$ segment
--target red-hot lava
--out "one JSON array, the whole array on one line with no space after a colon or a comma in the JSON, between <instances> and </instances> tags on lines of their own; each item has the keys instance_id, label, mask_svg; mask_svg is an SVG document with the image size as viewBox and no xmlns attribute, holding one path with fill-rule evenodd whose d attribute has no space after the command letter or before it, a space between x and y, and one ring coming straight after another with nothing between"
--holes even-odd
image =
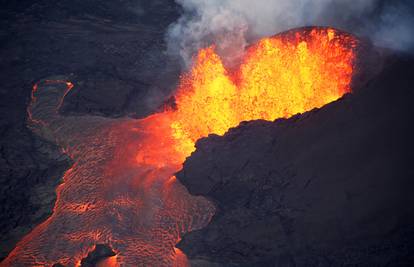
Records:
<instances>
[{"instance_id":1,"label":"red-hot lava","mask_svg":"<svg viewBox=\"0 0 414 267\"><path fill-rule=\"evenodd\" d=\"M65 173L63 182L57 190L57 198L53 215L24 238L1 265L6 266L49 266L58 262L67 266L76 266L99 243L109 244L118 254L104 262L108 266L182 266L187 264L184 254L174 248L183 233L205 226L214 212L213 206L203 198L191 196L174 178L174 173L179 171L185 158L193 151L195 141L211 133L222 134L242 121L259 119L272 120L307 111L335 100L350 90L356 41L352 36L331 29L314 28L300 30L262 40L249 48L238 70L228 71L212 47L201 50L195 60L192 70L183 76L176 97L176 107L140 120L126 119L111 119L93 116L63 117L56 112L71 84L64 82L61 86L51 85L44 82L35 89L29 110L35 132L63 147L75 162L72 168Z\"/></svg>"}]
</instances>

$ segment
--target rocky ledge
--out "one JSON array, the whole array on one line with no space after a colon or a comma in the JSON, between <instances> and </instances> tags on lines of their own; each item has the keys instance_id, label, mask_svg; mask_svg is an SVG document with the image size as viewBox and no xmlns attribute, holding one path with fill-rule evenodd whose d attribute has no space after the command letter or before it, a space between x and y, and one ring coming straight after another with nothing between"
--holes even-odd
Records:
<instances>
[{"instance_id":1,"label":"rocky ledge","mask_svg":"<svg viewBox=\"0 0 414 267\"><path fill-rule=\"evenodd\" d=\"M176 175L192 194L205 196L216 203L217 213L206 228L186 234L178 246L194 262L215 262L224 266L409 266L414 263L414 166L412 162L414 151L414 127L412 120L414 113L414 78L412 74L414 60L406 55L396 55L388 59L383 70L362 88L325 107L286 119L279 119L274 122L256 121L243 123L222 136L212 135L196 143L197 150L186 160L183 170Z\"/></svg>"}]
</instances>

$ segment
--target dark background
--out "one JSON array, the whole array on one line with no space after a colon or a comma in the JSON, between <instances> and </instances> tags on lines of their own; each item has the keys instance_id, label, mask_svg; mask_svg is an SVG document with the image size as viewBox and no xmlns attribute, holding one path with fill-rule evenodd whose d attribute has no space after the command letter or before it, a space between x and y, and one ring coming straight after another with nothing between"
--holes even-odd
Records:
<instances>
[{"instance_id":1,"label":"dark background","mask_svg":"<svg viewBox=\"0 0 414 267\"><path fill-rule=\"evenodd\" d=\"M30 100L30 95L33 85L39 80L56 75L70 75L75 86L66 99L61 111L68 114L77 115L88 113L113 117L124 116L143 117L155 111L171 94L175 87L181 68L179 59L166 54L165 33L169 25L179 18L181 10L173 0L115 0L111 1L93 0L46 0L24 1L0 1L0 198L0 261L13 248L16 242L36 225L49 216L55 200L55 189L70 162L55 146L32 134L26 125L27 119L26 108ZM395 71L389 70L397 76L387 76L386 86L393 84L392 79L405 78L400 83L408 91L413 81L408 79L412 61L408 54L399 54L396 61L403 60ZM372 14L366 14L374 24L380 21L384 6L400 4L412 5L409 0L392 1L383 0ZM229 260L235 255L217 255L210 251L204 251L194 243L189 242L188 252ZM366 18L356 21L346 22L349 30L358 29ZM399 126L412 124L411 115L405 112L404 120L398 120ZM256 148L253 138L246 137ZM404 90L398 94L404 100ZM404 148L404 140L400 140L399 145ZM393 132L393 137L398 138L398 132ZM405 243L398 239L397 246ZM258 190L258 195L264 195L263 191ZM241 154L237 150L230 153ZM221 196L229 196L228 191ZM407 111L410 105L405 102ZM231 224L224 227L234 228ZM216 244L210 244L214 250ZM406 74L400 77L398 73ZM262 155L258 153L259 161Z\"/></svg>"}]
</instances>

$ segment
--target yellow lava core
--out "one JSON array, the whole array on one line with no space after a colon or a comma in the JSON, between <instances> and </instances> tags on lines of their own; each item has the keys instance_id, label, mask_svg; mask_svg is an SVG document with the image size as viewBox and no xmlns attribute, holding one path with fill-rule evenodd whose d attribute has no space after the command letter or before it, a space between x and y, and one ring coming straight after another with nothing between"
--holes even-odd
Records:
<instances>
[{"instance_id":1,"label":"yellow lava core","mask_svg":"<svg viewBox=\"0 0 414 267\"><path fill-rule=\"evenodd\" d=\"M216 53L213 46L200 50L195 60L194 65L190 72L182 77L176 96L177 109L173 112L171 125L176 143L177 150L187 157L194 149L194 143L200 138L212 133L222 135L230 128L237 126L240 122L260 119L272 121L278 118L286 118L298 113L302 113L322 106L339 98L349 91L353 72L354 50L357 41L353 37L330 28L313 28L262 39L248 49L239 69L231 72L225 68L220 57Z\"/></svg>"}]
</instances>

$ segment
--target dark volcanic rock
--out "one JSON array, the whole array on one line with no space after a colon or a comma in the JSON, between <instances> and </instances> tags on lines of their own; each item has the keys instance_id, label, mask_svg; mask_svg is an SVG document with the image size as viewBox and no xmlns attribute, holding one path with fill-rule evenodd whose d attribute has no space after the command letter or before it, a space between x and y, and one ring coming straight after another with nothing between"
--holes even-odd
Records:
<instances>
[{"instance_id":1,"label":"dark volcanic rock","mask_svg":"<svg viewBox=\"0 0 414 267\"><path fill-rule=\"evenodd\" d=\"M414 60L404 55L393 57L387 61L384 70L365 86L354 93L324 107L289 119L281 119L274 122L257 121L244 123L230 131L222 137L212 135L197 142L197 149L185 163L183 170L176 176L193 194L206 196L216 203L218 211L206 228L185 235L178 246L190 259L217 262L228 266L412 266L414 262L414 167L414 127L412 120L414 113L414 78L413 74Z\"/></svg>"},{"instance_id":2,"label":"dark volcanic rock","mask_svg":"<svg viewBox=\"0 0 414 267\"><path fill-rule=\"evenodd\" d=\"M172 59L166 54L165 33L168 25L178 18L178 9L173 0L141 1L75 1L61 0L57 1L43 0L35 3L17 4L8 11L3 9L4 17L14 18L4 21L0 30L0 36L2 43L0 53L2 70L3 93L11 93L13 88L19 87L26 90L26 96L22 101L26 100L30 89L34 82L49 76L75 74L72 82L76 85L62 110L71 113L94 113L112 116L131 114L141 117L154 111L175 86L180 69L176 60ZM153 97L143 104L143 96ZM116 98L112 97L117 93Z\"/></svg>"},{"instance_id":3,"label":"dark volcanic rock","mask_svg":"<svg viewBox=\"0 0 414 267\"><path fill-rule=\"evenodd\" d=\"M27 234L32 228L43 221L51 215L56 197L55 189L60 182L64 171L70 166L70 162L69 158L62 154L57 146L41 139L37 137L31 136L27 129L17 129L9 125L5 125L1 132L0 155L0 164L1 168L0 177L0 259L6 256L23 235Z\"/></svg>"}]
</instances>

